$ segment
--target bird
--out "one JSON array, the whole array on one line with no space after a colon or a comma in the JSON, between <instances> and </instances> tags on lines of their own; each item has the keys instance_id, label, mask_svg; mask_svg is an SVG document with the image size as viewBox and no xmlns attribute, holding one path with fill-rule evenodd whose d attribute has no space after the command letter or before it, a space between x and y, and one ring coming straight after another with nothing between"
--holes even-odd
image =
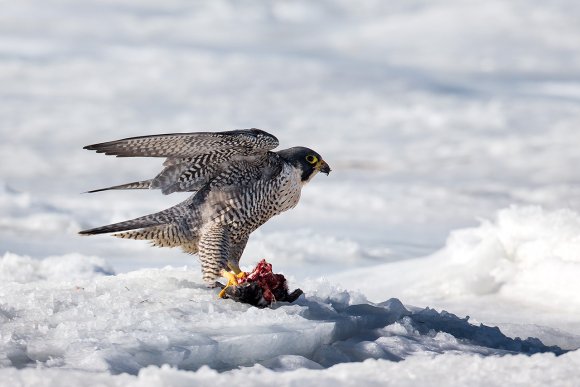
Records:
<instances>
[{"instance_id":1,"label":"bird","mask_svg":"<svg viewBox=\"0 0 580 387\"><path fill-rule=\"evenodd\" d=\"M319 172L330 174L331 168L315 150L300 146L274 151L280 143L275 136L263 130L253 128L216 132L174 133L133 137L85 146L84 149L119 157L158 157L165 158L162 171L153 178L94 190L87 192L127 189L159 189L166 195L176 192L193 192L185 201L162 211L129 220L81 231L80 235L91 235L111 233L116 237L138 240L149 240L156 247L179 247L186 253L198 256L201 265L202 279L210 287L222 286L217 280L223 276L227 281L225 287L237 284L237 279L245 275L238 264L249 239L250 234L274 216L293 208L298 204L302 188Z\"/></svg>"}]
</instances>

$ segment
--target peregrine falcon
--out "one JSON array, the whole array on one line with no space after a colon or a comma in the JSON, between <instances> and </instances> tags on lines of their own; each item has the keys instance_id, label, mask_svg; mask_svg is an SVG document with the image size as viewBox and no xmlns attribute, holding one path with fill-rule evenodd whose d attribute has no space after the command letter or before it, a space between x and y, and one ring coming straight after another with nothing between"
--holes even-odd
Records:
<instances>
[{"instance_id":1,"label":"peregrine falcon","mask_svg":"<svg viewBox=\"0 0 580 387\"><path fill-rule=\"evenodd\" d=\"M186 253L199 255L203 280L210 286L215 286L217 277L224 276L233 284L236 277L243 274L239 267L239 261L246 246L250 234L272 217L296 206L299 200L302 187L320 171L328 175L331 169L318 153L305 147L295 147L273 152L279 143L276 137L258 128L228 131L167 134L135 137L86 146L85 149L119 157L164 157L163 170L153 179L114 186L89 192L122 189L160 189L163 194L178 192L193 192L192 196L175 206L154 214L79 232L83 235L109 233L122 238L152 241L153 245L163 247L181 247Z\"/></svg>"}]
</instances>

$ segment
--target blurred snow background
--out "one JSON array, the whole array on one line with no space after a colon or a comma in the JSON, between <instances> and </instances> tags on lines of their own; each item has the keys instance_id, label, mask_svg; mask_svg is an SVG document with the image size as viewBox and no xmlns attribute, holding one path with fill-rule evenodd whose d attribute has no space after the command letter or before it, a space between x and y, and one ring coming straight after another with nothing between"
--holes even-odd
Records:
<instances>
[{"instance_id":1,"label":"blurred snow background","mask_svg":"<svg viewBox=\"0 0 580 387\"><path fill-rule=\"evenodd\" d=\"M253 234L241 264L249 268L264 256L299 287L324 275L328 281L361 291L370 301L381 302L397 296L406 304L436 307L471 316L471 321L497 325L512 335L530 335L571 350L580 347L580 305L576 280L580 267L580 181L576 167L580 162L580 6L572 0L463 2L459 1L242 1L24 0L0 3L0 205L0 278L8 284L20 281L53 281L54 286L65 277L89 280L85 273L124 273L137 269L187 265L194 278L199 269L196 260L175 250L149 248L147 244L104 237L80 238L76 231L157 211L185 199L186 195L161 196L158 191L79 194L87 190L152 177L160 167L161 160L117 159L82 150L83 145L137 135L256 127L270 131L280 139L282 148L301 144L318 150L334 169L330 177L320 176L304 189L299 207L274 219ZM2 309L18 308L18 299L0 299Z\"/></svg>"}]
</instances>

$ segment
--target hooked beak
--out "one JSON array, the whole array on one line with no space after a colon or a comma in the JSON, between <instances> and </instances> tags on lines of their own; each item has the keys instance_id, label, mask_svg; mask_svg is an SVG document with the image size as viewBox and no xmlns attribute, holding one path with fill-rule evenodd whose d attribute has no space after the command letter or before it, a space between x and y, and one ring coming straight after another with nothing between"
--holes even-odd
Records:
<instances>
[{"instance_id":1,"label":"hooked beak","mask_svg":"<svg viewBox=\"0 0 580 387\"><path fill-rule=\"evenodd\" d=\"M319 171L328 175L331 171L331 169L327 163L323 160L319 160L317 164L315 165L315 169L317 169Z\"/></svg>"}]
</instances>

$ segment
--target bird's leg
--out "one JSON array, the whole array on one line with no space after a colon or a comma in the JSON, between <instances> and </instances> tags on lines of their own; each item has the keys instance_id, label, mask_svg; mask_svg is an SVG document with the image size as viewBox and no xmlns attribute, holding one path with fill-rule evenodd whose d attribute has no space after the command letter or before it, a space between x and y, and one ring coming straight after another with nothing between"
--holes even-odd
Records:
<instances>
[{"instance_id":1,"label":"bird's leg","mask_svg":"<svg viewBox=\"0 0 580 387\"><path fill-rule=\"evenodd\" d=\"M220 272L220 275L227 279L227 284L220 293L218 297L223 298L225 295L225 289L230 286L236 286L239 284L239 280L246 277L246 273L241 270L238 264L248 239L247 235L239 238L231 242L225 266Z\"/></svg>"},{"instance_id":2,"label":"bird's leg","mask_svg":"<svg viewBox=\"0 0 580 387\"><path fill-rule=\"evenodd\" d=\"M230 261L228 261L227 265L228 267L233 273L237 275L241 273L242 273L241 269L240 269L238 264L234 262Z\"/></svg>"}]
</instances>

